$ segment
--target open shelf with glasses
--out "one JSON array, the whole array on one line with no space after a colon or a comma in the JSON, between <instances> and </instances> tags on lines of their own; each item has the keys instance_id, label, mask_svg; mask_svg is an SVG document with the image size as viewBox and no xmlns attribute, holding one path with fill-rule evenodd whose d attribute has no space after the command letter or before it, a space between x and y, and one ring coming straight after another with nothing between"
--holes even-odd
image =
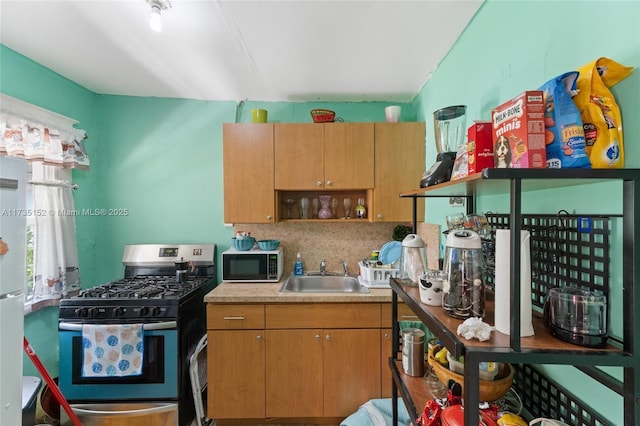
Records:
<instances>
[{"instance_id":1,"label":"open shelf with glasses","mask_svg":"<svg viewBox=\"0 0 640 426\"><path fill-rule=\"evenodd\" d=\"M372 190L365 190L317 191L276 191L277 213L278 221L297 222L342 222L346 221L355 222L370 222L369 215L370 208L370 203L372 199ZM329 196L329 209L335 217L325 218L317 217L321 207L320 197ZM367 215L363 218L357 218L355 210L359 199L363 200ZM305 203L306 205L306 219L303 213ZM349 215L345 214L345 207L348 207ZM317 207L313 201L317 199ZM348 204L345 204L345 200L349 200ZM335 204L332 204L332 200L335 200Z\"/></svg>"},{"instance_id":2,"label":"open shelf with glasses","mask_svg":"<svg viewBox=\"0 0 640 426\"><path fill-rule=\"evenodd\" d=\"M486 169L479 173L456 181L401 193L399 196L412 198L415 204L419 198L459 196L467 199L467 213L474 212L474 198L489 194L509 194L509 208L508 219L513 235L519 236L522 228L522 196L525 192L592 184L596 182L617 181L622 186L621 231L621 272L623 284L621 293L623 328L620 343L613 342L601 349L574 345L558 339L550 334L539 312L533 312L535 335L521 339L519 310L520 290L520 244L512 240L510 253L511 277L510 336L494 331L488 341L466 340L457 335L457 327L463 321L447 316L441 308L424 305L420 301L419 290L394 279L390 280L392 291L393 347L389 365L393 379L394 411L400 392L414 423L429 396L422 393L424 385L408 379L398 367L399 329L396 319L398 297L402 300L435 335L453 355L465 357L464 377L465 424L474 424L478 417L479 363L485 361L531 364L563 364L575 366L622 396L624 403L624 425L640 425L640 328L634 326L640 317L640 270L635 264L640 255L640 233L635 223L640 223L640 169ZM623 381L617 380L593 366L616 366L623 368ZM492 325L494 311L491 302L487 302L484 321ZM414 229L418 220L414 216ZM393 423L397 423L396 411Z\"/></svg>"}]
</instances>

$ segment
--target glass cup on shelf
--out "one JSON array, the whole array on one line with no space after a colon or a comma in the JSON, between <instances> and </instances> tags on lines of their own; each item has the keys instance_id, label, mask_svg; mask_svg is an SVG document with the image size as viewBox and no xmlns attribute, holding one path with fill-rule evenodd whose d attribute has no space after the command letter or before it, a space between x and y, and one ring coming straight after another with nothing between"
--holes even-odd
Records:
<instances>
[{"instance_id":1,"label":"glass cup on shelf","mask_svg":"<svg viewBox=\"0 0 640 426\"><path fill-rule=\"evenodd\" d=\"M337 210L338 202L337 198L333 197L331 200L331 205L330 203L332 215L333 218L337 218Z\"/></svg>"},{"instance_id":2,"label":"glass cup on shelf","mask_svg":"<svg viewBox=\"0 0 640 426\"><path fill-rule=\"evenodd\" d=\"M351 212L351 200L350 198L346 198L343 200L344 212L344 218L349 220Z\"/></svg>"},{"instance_id":3,"label":"glass cup on shelf","mask_svg":"<svg viewBox=\"0 0 640 426\"><path fill-rule=\"evenodd\" d=\"M308 219L308 217L309 199L305 197L304 197L300 199L300 218L303 219Z\"/></svg>"}]
</instances>

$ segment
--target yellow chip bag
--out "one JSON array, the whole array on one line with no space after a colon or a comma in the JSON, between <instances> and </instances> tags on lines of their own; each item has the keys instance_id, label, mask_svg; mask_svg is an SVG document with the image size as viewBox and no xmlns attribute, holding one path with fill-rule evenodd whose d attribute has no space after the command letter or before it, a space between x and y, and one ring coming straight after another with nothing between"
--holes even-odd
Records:
<instances>
[{"instance_id":1,"label":"yellow chip bag","mask_svg":"<svg viewBox=\"0 0 640 426\"><path fill-rule=\"evenodd\" d=\"M580 112L583 123L586 145L586 151L589 156L592 168L624 168L624 150L621 113L613 95L608 89L630 75L634 67L626 67L604 56L578 69L579 75L577 82L578 93L573 99Z\"/></svg>"}]
</instances>

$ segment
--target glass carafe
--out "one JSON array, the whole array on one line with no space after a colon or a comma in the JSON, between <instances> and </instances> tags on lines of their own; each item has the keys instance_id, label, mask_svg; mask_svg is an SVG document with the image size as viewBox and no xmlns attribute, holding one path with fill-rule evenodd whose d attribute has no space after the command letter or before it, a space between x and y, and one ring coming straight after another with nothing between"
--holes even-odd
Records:
<instances>
[{"instance_id":1,"label":"glass carafe","mask_svg":"<svg viewBox=\"0 0 640 426\"><path fill-rule=\"evenodd\" d=\"M448 235L444 258L442 307L447 314L453 317L463 319L471 317L484 317L484 283L483 270L484 260L481 245L481 240L477 233L467 230L452 230Z\"/></svg>"}]
</instances>

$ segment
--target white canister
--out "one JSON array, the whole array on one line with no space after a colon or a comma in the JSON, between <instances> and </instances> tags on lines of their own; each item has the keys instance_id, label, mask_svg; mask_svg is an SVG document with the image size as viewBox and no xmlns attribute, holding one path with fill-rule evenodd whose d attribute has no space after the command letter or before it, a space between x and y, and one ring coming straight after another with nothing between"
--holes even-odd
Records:
<instances>
[{"instance_id":1,"label":"white canister","mask_svg":"<svg viewBox=\"0 0 640 426\"><path fill-rule=\"evenodd\" d=\"M442 296L443 272L439 270L431 270L425 272L420 276L419 287L421 302L427 305L436 306L442 306Z\"/></svg>"}]
</instances>

